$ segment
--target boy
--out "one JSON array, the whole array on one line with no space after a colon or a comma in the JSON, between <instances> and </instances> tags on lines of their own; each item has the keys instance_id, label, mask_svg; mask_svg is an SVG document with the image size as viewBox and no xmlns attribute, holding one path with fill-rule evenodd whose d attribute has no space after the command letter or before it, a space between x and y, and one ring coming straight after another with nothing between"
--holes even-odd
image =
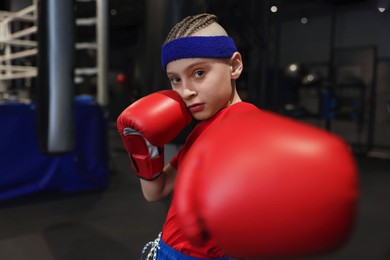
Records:
<instances>
[{"instance_id":1,"label":"boy","mask_svg":"<svg viewBox=\"0 0 390 260\"><path fill-rule=\"evenodd\" d=\"M243 69L242 59L232 40L218 23L214 15L201 14L185 18L173 28L162 48L162 65L170 80L172 89L151 94L130 105L118 118L118 129L131 159L134 171L140 178L143 194L148 201L160 200L171 194L173 200L160 236L146 245L152 247L147 258L160 259L229 259L226 254L238 257L279 257L311 255L337 249L349 234L355 213L357 197L357 180L356 167L349 147L341 139L322 130L261 110L250 104L241 101L236 89L236 81L240 76ZM164 168L163 161L163 146L171 140L191 121L191 117L201 121L193 130L176 156Z\"/></svg>"}]
</instances>

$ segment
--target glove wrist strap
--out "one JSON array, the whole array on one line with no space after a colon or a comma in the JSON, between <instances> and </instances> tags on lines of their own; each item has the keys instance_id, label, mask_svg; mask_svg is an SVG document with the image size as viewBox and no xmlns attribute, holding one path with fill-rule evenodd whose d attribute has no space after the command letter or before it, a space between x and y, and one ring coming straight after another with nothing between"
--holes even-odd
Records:
<instances>
[{"instance_id":1,"label":"glove wrist strap","mask_svg":"<svg viewBox=\"0 0 390 260\"><path fill-rule=\"evenodd\" d=\"M132 167L138 177L143 179L146 180L153 180L160 176L163 168L164 166L164 154L162 151L157 157L151 158L148 156L143 155L129 154L131 161Z\"/></svg>"}]
</instances>

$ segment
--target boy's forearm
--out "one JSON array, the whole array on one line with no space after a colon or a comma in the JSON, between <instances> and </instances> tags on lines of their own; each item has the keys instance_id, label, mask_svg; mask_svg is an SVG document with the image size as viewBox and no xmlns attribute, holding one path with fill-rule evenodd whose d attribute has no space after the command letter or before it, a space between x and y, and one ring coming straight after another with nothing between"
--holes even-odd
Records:
<instances>
[{"instance_id":1,"label":"boy's forearm","mask_svg":"<svg viewBox=\"0 0 390 260\"><path fill-rule=\"evenodd\" d=\"M164 168L161 175L157 178L151 181L140 179L141 186L145 199L150 202L161 200L165 198L172 192L175 178L176 174L176 170L168 163Z\"/></svg>"}]
</instances>

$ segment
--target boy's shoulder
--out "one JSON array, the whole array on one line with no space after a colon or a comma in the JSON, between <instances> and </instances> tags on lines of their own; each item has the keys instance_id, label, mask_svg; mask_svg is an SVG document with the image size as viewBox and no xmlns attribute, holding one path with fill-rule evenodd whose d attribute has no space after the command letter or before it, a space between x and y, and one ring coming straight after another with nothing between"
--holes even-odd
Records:
<instances>
[{"instance_id":1,"label":"boy's shoulder","mask_svg":"<svg viewBox=\"0 0 390 260\"><path fill-rule=\"evenodd\" d=\"M242 101L234 104L228 107L227 106L227 111L236 112L244 112L255 111L259 111L260 109L254 105L250 103Z\"/></svg>"}]
</instances>

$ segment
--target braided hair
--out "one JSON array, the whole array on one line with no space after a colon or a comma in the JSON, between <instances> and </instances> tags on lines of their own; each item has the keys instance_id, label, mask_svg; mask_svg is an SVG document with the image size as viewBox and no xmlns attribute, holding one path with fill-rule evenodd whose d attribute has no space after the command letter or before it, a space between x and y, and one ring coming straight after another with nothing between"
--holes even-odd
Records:
<instances>
[{"instance_id":1,"label":"braided hair","mask_svg":"<svg viewBox=\"0 0 390 260\"><path fill-rule=\"evenodd\" d=\"M164 43L164 44L169 42L175 39L192 35L198 31L207 27L212 24L217 22L219 20L218 19L215 15L206 13L196 15L187 17L178 23L172 28L167 37Z\"/></svg>"}]
</instances>

